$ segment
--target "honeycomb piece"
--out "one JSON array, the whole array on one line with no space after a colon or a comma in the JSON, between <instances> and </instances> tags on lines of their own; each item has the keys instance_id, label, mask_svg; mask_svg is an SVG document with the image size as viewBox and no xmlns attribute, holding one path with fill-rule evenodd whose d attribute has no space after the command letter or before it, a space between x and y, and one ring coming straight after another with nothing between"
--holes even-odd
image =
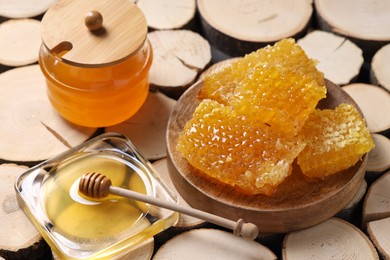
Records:
<instances>
[{"instance_id":1,"label":"honeycomb piece","mask_svg":"<svg viewBox=\"0 0 390 260\"><path fill-rule=\"evenodd\" d=\"M285 39L272 46L268 46L250 54L205 79L204 85L198 94L198 99L208 98L230 106L235 109L237 113L246 115L253 120L259 120L275 127L280 131L293 134L297 134L310 113L314 111L318 101L326 96L326 89L323 74L316 69L316 63L308 58L300 46L296 45L293 39Z\"/></svg>"},{"instance_id":2,"label":"honeycomb piece","mask_svg":"<svg viewBox=\"0 0 390 260\"><path fill-rule=\"evenodd\" d=\"M369 131L363 119L353 105L345 104L341 104L333 110L326 109L324 110L317 110L310 115L300 133L308 144L298 156L298 164L304 174L310 177L322 177L330 175L353 166L363 155L373 149L374 143Z\"/></svg>"},{"instance_id":3,"label":"honeycomb piece","mask_svg":"<svg viewBox=\"0 0 390 260\"><path fill-rule=\"evenodd\" d=\"M237 115L231 107L220 104L216 101L205 99L200 104L195 111L191 120L187 122L178 140L177 148L190 164L207 175L222 182L230 185L244 193L251 194L260 194L271 195L276 187L290 174L292 162L303 148L305 146L298 140L294 140L281 134L264 123L254 122L241 115Z\"/></svg>"}]
</instances>

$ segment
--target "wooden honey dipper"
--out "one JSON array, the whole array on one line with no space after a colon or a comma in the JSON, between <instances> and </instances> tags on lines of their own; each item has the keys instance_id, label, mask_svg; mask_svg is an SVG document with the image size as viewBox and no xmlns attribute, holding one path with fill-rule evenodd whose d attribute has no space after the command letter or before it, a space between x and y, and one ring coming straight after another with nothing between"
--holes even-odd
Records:
<instances>
[{"instance_id":1,"label":"wooden honey dipper","mask_svg":"<svg viewBox=\"0 0 390 260\"><path fill-rule=\"evenodd\" d=\"M112 194L140 201L171 210L204 220L232 230L235 235L243 237L247 239L255 239L258 235L258 230L257 226L251 223L244 223L243 219L239 219L237 222L190 207L183 206L170 202L120 187L112 186L111 180L104 175L96 172L90 172L82 176L79 183L79 191L84 195L93 198L103 198L111 194Z\"/></svg>"}]
</instances>

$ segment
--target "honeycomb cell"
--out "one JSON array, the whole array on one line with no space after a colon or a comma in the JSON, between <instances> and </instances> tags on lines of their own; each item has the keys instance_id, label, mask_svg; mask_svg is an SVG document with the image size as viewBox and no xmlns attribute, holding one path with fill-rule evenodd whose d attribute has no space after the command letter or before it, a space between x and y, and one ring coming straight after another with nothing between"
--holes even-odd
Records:
<instances>
[{"instance_id":1,"label":"honeycomb cell","mask_svg":"<svg viewBox=\"0 0 390 260\"><path fill-rule=\"evenodd\" d=\"M318 101L326 96L326 90L323 73L316 70L316 62L308 58L302 48L296 44L293 39L285 39L272 46L268 46L245 56L218 72L205 78L204 87L198 92L198 99L206 98L215 100L222 104L229 105L239 114L244 114L253 120L259 120L289 134L297 134L310 113L314 111Z\"/></svg>"},{"instance_id":2,"label":"honeycomb cell","mask_svg":"<svg viewBox=\"0 0 390 260\"><path fill-rule=\"evenodd\" d=\"M317 110L310 115L300 133L301 137L308 144L298 156L297 162L304 174L310 177L324 177L339 172L352 166L366 153L372 149L375 145L365 122L354 106L347 104L341 104L333 110L328 109L322 110Z\"/></svg>"},{"instance_id":3,"label":"honeycomb cell","mask_svg":"<svg viewBox=\"0 0 390 260\"><path fill-rule=\"evenodd\" d=\"M187 122L178 140L177 148L190 164L210 177L232 186L242 192L249 194L260 194L271 195L275 188L291 173L291 164L305 145L298 139L284 135L277 130L259 121L253 121L244 115L239 115L230 107L212 100L204 99L196 109L191 120Z\"/></svg>"}]
</instances>

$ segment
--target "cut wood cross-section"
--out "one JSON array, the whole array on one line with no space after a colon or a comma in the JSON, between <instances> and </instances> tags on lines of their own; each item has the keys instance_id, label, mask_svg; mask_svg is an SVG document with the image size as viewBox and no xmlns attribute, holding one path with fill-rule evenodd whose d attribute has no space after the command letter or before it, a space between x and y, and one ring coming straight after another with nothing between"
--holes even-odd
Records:
<instances>
[{"instance_id":1,"label":"cut wood cross-section","mask_svg":"<svg viewBox=\"0 0 390 260\"><path fill-rule=\"evenodd\" d=\"M51 255L51 251L49 247L36 229L19 206L14 188L15 181L18 176L28 169L27 167L14 164L2 164L0 167L0 185L1 189L0 198L0 206L1 204L0 217L1 228L0 237L0 260L2 256L6 259L44 259L45 256L48 260Z\"/></svg>"},{"instance_id":2,"label":"cut wood cross-section","mask_svg":"<svg viewBox=\"0 0 390 260\"><path fill-rule=\"evenodd\" d=\"M6 161L23 162L34 162L47 159L83 142L93 135L96 129L77 126L66 121L57 113L51 105L47 96L45 80L38 65L16 68L0 74L0 134L1 138L0 147L0 158Z\"/></svg>"},{"instance_id":3,"label":"cut wood cross-section","mask_svg":"<svg viewBox=\"0 0 390 260\"><path fill-rule=\"evenodd\" d=\"M290 233L286 235L283 244L283 260L318 259L348 259L363 260L370 259L374 260L379 258L374 246L365 234L355 226L345 221L335 218L333 218L328 220L310 228Z\"/></svg>"},{"instance_id":4,"label":"cut wood cross-section","mask_svg":"<svg viewBox=\"0 0 390 260\"><path fill-rule=\"evenodd\" d=\"M157 92L150 92L145 102L138 112L129 119L119 124L105 128L105 132L117 132L126 135L147 160L157 160L166 157L166 132L168 120L171 112L177 101L161 93Z\"/></svg>"},{"instance_id":5,"label":"cut wood cross-section","mask_svg":"<svg viewBox=\"0 0 390 260\"><path fill-rule=\"evenodd\" d=\"M7 0L5 1L0 1L0 16L11 18L25 18L37 16L42 14L54 3L59 0L28 0L30 1L22 0Z\"/></svg>"},{"instance_id":6,"label":"cut wood cross-section","mask_svg":"<svg viewBox=\"0 0 390 260\"><path fill-rule=\"evenodd\" d=\"M227 232L215 229L196 229L182 233L169 240L158 250L153 258L155 260L167 260L165 259L175 260L188 259L186 260L205 259L222 259L226 260L247 259L257 259L272 260L277 258L271 250L257 242L244 239Z\"/></svg>"},{"instance_id":7,"label":"cut wood cross-section","mask_svg":"<svg viewBox=\"0 0 390 260\"><path fill-rule=\"evenodd\" d=\"M288 37L296 37L305 32L309 25L313 10L311 1L305 0L292 1L284 0L273 1L265 0L230 1L218 0L211 1L207 0L198 0L197 4L202 26L205 36L210 42L214 46L221 51L231 56L242 56L247 53L251 52L267 45Z\"/></svg>"},{"instance_id":8,"label":"cut wood cross-section","mask_svg":"<svg viewBox=\"0 0 390 260\"><path fill-rule=\"evenodd\" d=\"M361 47L367 58L372 58L373 54L382 46L390 42L390 6L387 0L368 1L364 0L346 0L342 1L336 0L315 0L314 2L317 15L318 23L321 29L339 34L348 37Z\"/></svg>"},{"instance_id":9,"label":"cut wood cross-section","mask_svg":"<svg viewBox=\"0 0 390 260\"><path fill-rule=\"evenodd\" d=\"M389 74L390 68L390 44L387 44L379 50L377 51L372 60L371 65L371 70L370 74L371 78L371 82L372 84L381 86L385 88L389 91L390 91L390 72Z\"/></svg>"},{"instance_id":10,"label":"cut wood cross-section","mask_svg":"<svg viewBox=\"0 0 390 260\"><path fill-rule=\"evenodd\" d=\"M41 45L41 22L33 19L12 19L0 24L0 64L8 66L21 66L34 63L38 61L39 49Z\"/></svg>"},{"instance_id":11,"label":"cut wood cross-section","mask_svg":"<svg viewBox=\"0 0 390 260\"><path fill-rule=\"evenodd\" d=\"M298 39L298 44L302 47L308 56L313 59L318 61L317 67L319 71L323 72L325 77L326 78L336 84L341 85L349 84L356 79L360 71L364 61L361 49L346 38L338 36L332 33L317 30L312 32L299 40Z\"/></svg>"},{"instance_id":12,"label":"cut wood cross-section","mask_svg":"<svg viewBox=\"0 0 390 260\"><path fill-rule=\"evenodd\" d=\"M196 80L199 75L211 61L211 48L208 42L200 35L194 32L187 30L163 30L151 32L147 35L153 48L153 61L149 75L150 84L156 87L171 97L177 98Z\"/></svg>"},{"instance_id":13,"label":"cut wood cross-section","mask_svg":"<svg viewBox=\"0 0 390 260\"><path fill-rule=\"evenodd\" d=\"M375 143L375 148L369 152L368 156L366 178L369 182L373 182L386 171L390 169L390 139L383 135L377 134L372 134L373 139Z\"/></svg>"},{"instance_id":14,"label":"cut wood cross-section","mask_svg":"<svg viewBox=\"0 0 390 260\"><path fill-rule=\"evenodd\" d=\"M181 29L186 28L188 29L192 27L195 21L196 9L196 0L138 0L136 3L139 8L141 9L145 16L147 21L148 27L153 30Z\"/></svg>"}]
</instances>

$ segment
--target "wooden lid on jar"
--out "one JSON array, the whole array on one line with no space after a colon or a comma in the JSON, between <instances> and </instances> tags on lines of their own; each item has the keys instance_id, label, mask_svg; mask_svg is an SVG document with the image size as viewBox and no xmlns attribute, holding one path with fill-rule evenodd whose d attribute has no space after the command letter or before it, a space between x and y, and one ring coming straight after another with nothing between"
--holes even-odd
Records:
<instances>
[{"instance_id":1,"label":"wooden lid on jar","mask_svg":"<svg viewBox=\"0 0 390 260\"><path fill-rule=\"evenodd\" d=\"M42 20L42 37L43 43L49 51L58 53L67 51L62 57L63 62L82 67L100 67L110 65L121 62L138 50L144 44L147 34L147 25L145 17L139 8L129 0L60 0L47 11Z\"/></svg>"}]
</instances>

